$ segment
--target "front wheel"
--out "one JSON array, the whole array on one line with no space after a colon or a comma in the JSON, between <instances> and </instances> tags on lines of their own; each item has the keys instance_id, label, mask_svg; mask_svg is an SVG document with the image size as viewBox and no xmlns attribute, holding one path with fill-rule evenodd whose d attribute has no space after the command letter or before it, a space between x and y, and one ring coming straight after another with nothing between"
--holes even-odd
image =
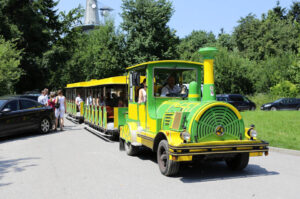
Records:
<instances>
[{"instance_id":1,"label":"front wheel","mask_svg":"<svg viewBox=\"0 0 300 199\"><path fill-rule=\"evenodd\" d=\"M134 146L129 142L127 142L125 141L124 145L126 153L128 154L126 155L132 156L137 155L139 150L138 151L138 147Z\"/></svg>"},{"instance_id":2,"label":"front wheel","mask_svg":"<svg viewBox=\"0 0 300 199\"><path fill-rule=\"evenodd\" d=\"M271 107L271 111L276 111L278 109L275 107Z\"/></svg>"},{"instance_id":3,"label":"front wheel","mask_svg":"<svg viewBox=\"0 0 300 199\"><path fill-rule=\"evenodd\" d=\"M168 148L168 144L167 140L163 140L161 141L160 141L157 152L157 159L160 171L163 175L168 176L176 175L178 173L180 164L179 162L176 162L169 159L169 152L168 154L169 149Z\"/></svg>"},{"instance_id":4,"label":"front wheel","mask_svg":"<svg viewBox=\"0 0 300 199\"><path fill-rule=\"evenodd\" d=\"M49 132L51 128L51 123L49 119L47 118L43 118L40 123L40 133L45 134Z\"/></svg>"},{"instance_id":5,"label":"front wheel","mask_svg":"<svg viewBox=\"0 0 300 199\"><path fill-rule=\"evenodd\" d=\"M226 160L226 163L229 168L233 170L242 170L248 165L249 159L249 153L241 153L234 157Z\"/></svg>"}]
</instances>

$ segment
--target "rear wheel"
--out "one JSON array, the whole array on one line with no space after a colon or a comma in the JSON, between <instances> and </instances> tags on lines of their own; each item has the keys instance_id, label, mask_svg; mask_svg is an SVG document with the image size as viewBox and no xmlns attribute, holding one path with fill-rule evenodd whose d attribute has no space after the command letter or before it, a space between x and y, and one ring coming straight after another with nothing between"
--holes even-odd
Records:
<instances>
[{"instance_id":1,"label":"rear wheel","mask_svg":"<svg viewBox=\"0 0 300 199\"><path fill-rule=\"evenodd\" d=\"M168 142L165 140L161 140L163 141L160 141L157 152L157 159L159 167L160 170L163 175L167 176L171 176L177 174L179 170L180 163L178 162L173 161L169 159L169 155L168 150L169 152L168 146Z\"/></svg>"},{"instance_id":2,"label":"rear wheel","mask_svg":"<svg viewBox=\"0 0 300 199\"><path fill-rule=\"evenodd\" d=\"M129 142L127 142L125 141L124 145L126 153L128 154L126 155L132 156L137 155L139 150L138 151L138 147L134 146Z\"/></svg>"},{"instance_id":3,"label":"rear wheel","mask_svg":"<svg viewBox=\"0 0 300 199\"><path fill-rule=\"evenodd\" d=\"M49 132L51 128L51 123L49 119L47 118L43 118L40 123L40 133L45 134Z\"/></svg>"},{"instance_id":4,"label":"rear wheel","mask_svg":"<svg viewBox=\"0 0 300 199\"><path fill-rule=\"evenodd\" d=\"M226 160L226 163L229 168L233 170L242 170L248 165L249 159L249 153L241 153L234 157Z\"/></svg>"}]
</instances>

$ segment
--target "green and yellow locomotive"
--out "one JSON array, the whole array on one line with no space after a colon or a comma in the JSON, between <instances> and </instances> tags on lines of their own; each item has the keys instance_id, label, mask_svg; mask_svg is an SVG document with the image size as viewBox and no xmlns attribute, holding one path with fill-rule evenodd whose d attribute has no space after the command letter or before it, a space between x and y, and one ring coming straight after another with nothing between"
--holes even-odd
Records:
<instances>
[{"instance_id":1,"label":"green and yellow locomotive","mask_svg":"<svg viewBox=\"0 0 300 199\"><path fill-rule=\"evenodd\" d=\"M249 157L254 156L268 155L268 143L261 140L256 139L256 132L254 127L245 128L241 114L235 107L225 102L216 101L216 96L214 83L213 62L217 49L213 48L203 48L198 51L204 57L204 63L184 61L160 61L148 62L127 68L128 72L128 112L124 115L125 119L125 125L119 125L120 133L120 150L126 150L128 155L136 155L141 146L148 147L157 153L157 160L161 173L167 176L176 174L179 170L180 162L192 161L196 159L223 159L231 169L243 169L248 165ZM144 86L146 101L138 103L139 94L141 76L147 76ZM201 86L202 80L203 75L203 87Z\"/></svg>"}]
</instances>

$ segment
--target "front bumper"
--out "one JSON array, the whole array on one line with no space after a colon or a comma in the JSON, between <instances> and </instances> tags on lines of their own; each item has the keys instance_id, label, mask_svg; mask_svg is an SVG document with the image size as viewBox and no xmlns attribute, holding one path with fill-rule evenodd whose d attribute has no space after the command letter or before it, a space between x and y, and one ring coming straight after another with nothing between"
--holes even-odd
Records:
<instances>
[{"instance_id":1,"label":"front bumper","mask_svg":"<svg viewBox=\"0 0 300 199\"><path fill-rule=\"evenodd\" d=\"M269 148L268 150L269 143L262 141L250 141L234 141L212 142L208 142L203 144L198 143L194 144L183 144L176 146L169 145L169 155L172 160L183 161L191 161L193 156L204 155L213 155L217 154L220 155L224 154L224 156L228 154L248 153L252 156L260 156L264 154L268 155Z\"/></svg>"}]
</instances>

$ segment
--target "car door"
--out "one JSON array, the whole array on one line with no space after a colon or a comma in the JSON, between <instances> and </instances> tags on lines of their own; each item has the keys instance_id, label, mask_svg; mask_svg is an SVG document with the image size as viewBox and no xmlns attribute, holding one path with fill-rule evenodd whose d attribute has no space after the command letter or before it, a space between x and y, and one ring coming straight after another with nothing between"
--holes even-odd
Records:
<instances>
[{"instance_id":1,"label":"car door","mask_svg":"<svg viewBox=\"0 0 300 199\"><path fill-rule=\"evenodd\" d=\"M290 100L287 98L285 99L283 99L279 104L279 108L282 110L289 110L290 109L289 106L290 106L289 103Z\"/></svg>"},{"instance_id":2,"label":"car door","mask_svg":"<svg viewBox=\"0 0 300 199\"><path fill-rule=\"evenodd\" d=\"M238 110L244 110L245 108L244 103L243 105L244 101L243 98L241 96L237 95L231 95L229 96L230 102L231 104L235 106Z\"/></svg>"},{"instance_id":3,"label":"car door","mask_svg":"<svg viewBox=\"0 0 300 199\"><path fill-rule=\"evenodd\" d=\"M22 125L21 122L21 118L19 115L19 102L17 99L9 101L4 106L1 111L8 108L12 111L6 113L2 113L0 117L0 121L1 129L0 136L7 136L9 135L18 133L21 129Z\"/></svg>"},{"instance_id":4,"label":"car door","mask_svg":"<svg viewBox=\"0 0 300 199\"><path fill-rule=\"evenodd\" d=\"M25 128L29 130L30 129L35 129L38 127L39 123L39 119L40 109L42 105L34 101L25 99L21 99L20 102L20 111L22 115L22 122Z\"/></svg>"}]
</instances>

